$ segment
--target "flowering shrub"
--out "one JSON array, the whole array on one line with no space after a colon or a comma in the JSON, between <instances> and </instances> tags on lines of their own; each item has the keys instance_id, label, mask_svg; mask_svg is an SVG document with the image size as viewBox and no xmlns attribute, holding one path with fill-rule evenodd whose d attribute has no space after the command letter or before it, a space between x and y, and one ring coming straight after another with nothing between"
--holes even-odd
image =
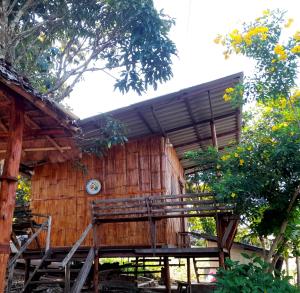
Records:
<instances>
[{"instance_id":1,"label":"flowering shrub","mask_svg":"<svg viewBox=\"0 0 300 293\"><path fill-rule=\"evenodd\" d=\"M240 144L236 146L232 144L220 152L214 148L187 153L186 157L200 164L200 180L210 188L221 201L234 201L236 205L236 211L250 227L251 231L260 237L263 246L269 237L271 244L265 258L267 262L275 264L276 260L273 256L282 252L293 240L293 252L300 251L299 242L295 241L296 237L292 237L294 231L299 228L300 199L299 201L300 184L300 91L297 87L297 69L299 58L300 32L297 32L284 43L281 39L281 33L292 24L292 19L285 20L284 13L278 10L272 11L266 10L262 16L249 24L244 24L241 30L234 30L226 36L218 36L215 41L222 44L227 49L224 53L226 59L232 54L241 54L256 60L256 70L252 77L247 77L240 83L234 87L227 88L224 93L224 100L237 106L250 101L256 101L256 109L245 114L245 124L242 130Z\"/></svg>"},{"instance_id":2,"label":"flowering shrub","mask_svg":"<svg viewBox=\"0 0 300 293\"><path fill-rule=\"evenodd\" d=\"M225 48L224 55L227 60L232 53L244 55L256 61L256 71L254 76L245 80L244 83L237 86L238 91L230 89L230 93L226 92L224 96L225 101L234 100L239 103L251 100L263 101L264 102L270 99L277 99L283 97L289 98L291 95L291 90L296 87L297 63L300 56L300 31L295 32L285 43L281 39L282 30L290 27L292 23L292 19L285 20L285 13L279 10L271 11L266 9L262 16L249 24L244 24L241 30L236 29L225 36L218 35L214 42L222 44Z\"/></svg>"}]
</instances>

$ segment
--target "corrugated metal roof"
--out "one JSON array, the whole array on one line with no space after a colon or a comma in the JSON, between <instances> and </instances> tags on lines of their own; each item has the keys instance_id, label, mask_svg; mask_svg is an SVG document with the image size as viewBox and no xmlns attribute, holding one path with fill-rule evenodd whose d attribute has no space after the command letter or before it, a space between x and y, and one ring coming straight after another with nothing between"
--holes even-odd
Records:
<instances>
[{"instance_id":1,"label":"corrugated metal roof","mask_svg":"<svg viewBox=\"0 0 300 293\"><path fill-rule=\"evenodd\" d=\"M129 106L105 113L123 122L128 130L128 139L154 134L160 134L168 137L171 143L174 147L183 166L187 173L192 172L195 167L193 162L184 159L184 152L192 150L197 150L201 146L207 146L212 144L212 136L210 124L213 121L215 125L219 149L223 148L237 142L239 138L240 128L240 115L241 109L234 109L231 104L223 100L224 90L229 87L232 87L242 79L243 73L238 73L223 78L181 90L177 92L155 98L138 103ZM96 130L104 114L101 114L81 120L80 124L84 132L88 132L92 135L91 131Z\"/></svg>"}]
</instances>

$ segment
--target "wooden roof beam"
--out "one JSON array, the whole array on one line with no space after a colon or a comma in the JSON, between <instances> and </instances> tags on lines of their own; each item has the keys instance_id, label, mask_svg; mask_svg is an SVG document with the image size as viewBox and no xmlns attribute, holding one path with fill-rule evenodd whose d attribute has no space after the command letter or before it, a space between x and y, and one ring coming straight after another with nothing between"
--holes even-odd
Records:
<instances>
[{"instance_id":1,"label":"wooden roof beam","mask_svg":"<svg viewBox=\"0 0 300 293\"><path fill-rule=\"evenodd\" d=\"M164 137L168 136L167 135L166 131L165 131L160 122L153 106L151 106L151 111L154 118L156 122L159 127L160 130Z\"/></svg>"},{"instance_id":2,"label":"wooden roof beam","mask_svg":"<svg viewBox=\"0 0 300 293\"><path fill-rule=\"evenodd\" d=\"M65 137L67 136L70 137L70 135L66 135L66 134L63 129L51 128L47 128L49 129L33 129L24 131L24 135L23 133L24 138L30 136L44 136L55 135L59 135ZM0 132L0 138L5 138L9 136L9 132L5 131L6 132Z\"/></svg>"},{"instance_id":3,"label":"wooden roof beam","mask_svg":"<svg viewBox=\"0 0 300 293\"><path fill-rule=\"evenodd\" d=\"M190 103L188 98L185 98L184 100L186 108L189 114L191 121L192 121L194 130L197 137L199 141L199 146L200 144L201 149L203 149L202 138L196 125L195 126L196 122L196 121L193 115L191 108Z\"/></svg>"},{"instance_id":4,"label":"wooden roof beam","mask_svg":"<svg viewBox=\"0 0 300 293\"><path fill-rule=\"evenodd\" d=\"M148 129L152 134L156 132L152 129L152 128L151 126L146 119L142 113L142 112L137 109L136 110L137 114L142 121L146 126Z\"/></svg>"},{"instance_id":5,"label":"wooden roof beam","mask_svg":"<svg viewBox=\"0 0 300 293\"><path fill-rule=\"evenodd\" d=\"M213 146L218 150L218 142L217 138L216 129L214 118L214 114L212 104L210 93L209 89L208 92L208 97L210 109L211 117L210 126L211 130L212 142Z\"/></svg>"},{"instance_id":6,"label":"wooden roof beam","mask_svg":"<svg viewBox=\"0 0 300 293\"><path fill-rule=\"evenodd\" d=\"M22 151L27 152L31 152L48 151L57 151L57 148L55 147L34 147L30 148L26 148L22 149ZM62 150L71 150L71 147L69 146L65 146L67 147L61 147ZM0 150L0 153L6 153L6 150Z\"/></svg>"},{"instance_id":7,"label":"wooden roof beam","mask_svg":"<svg viewBox=\"0 0 300 293\"><path fill-rule=\"evenodd\" d=\"M53 146L63 155L66 160L68 158L63 154L65 150L51 137L47 135L46 138L52 145ZM41 127L26 114L25 115L25 121L30 124L35 128L37 129L41 129Z\"/></svg>"}]
</instances>

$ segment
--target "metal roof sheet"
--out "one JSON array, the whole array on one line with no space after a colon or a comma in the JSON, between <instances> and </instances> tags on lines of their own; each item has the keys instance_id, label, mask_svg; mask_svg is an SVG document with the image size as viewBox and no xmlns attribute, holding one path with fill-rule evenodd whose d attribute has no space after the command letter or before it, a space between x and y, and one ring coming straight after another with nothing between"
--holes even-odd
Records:
<instances>
[{"instance_id":1,"label":"metal roof sheet","mask_svg":"<svg viewBox=\"0 0 300 293\"><path fill-rule=\"evenodd\" d=\"M194 163L184 159L184 152L199 149L200 145L207 146L212 144L211 121L215 124L216 133L220 149L238 142L239 138L241 119L241 109L234 109L230 103L224 101L223 97L225 89L233 86L243 78L243 73L238 73L223 78L181 90L177 92L151 99L122 108L81 120L80 125L85 133L87 131L90 138L93 134L93 130L97 131L97 127L105 115L109 115L123 122L128 131L128 139L154 134L160 134L169 138L170 142L174 147L176 151L184 169L188 173L194 170Z\"/></svg>"}]
</instances>

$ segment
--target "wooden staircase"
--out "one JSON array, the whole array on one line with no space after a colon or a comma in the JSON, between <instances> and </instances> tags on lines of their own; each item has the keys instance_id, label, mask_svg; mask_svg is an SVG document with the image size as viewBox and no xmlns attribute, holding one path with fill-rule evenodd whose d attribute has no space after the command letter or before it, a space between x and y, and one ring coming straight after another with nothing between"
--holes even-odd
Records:
<instances>
[{"instance_id":1,"label":"wooden staircase","mask_svg":"<svg viewBox=\"0 0 300 293\"><path fill-rule=\"evenodd\" d=\"M88 277L92 264L94 256L94 252L91 248L86 258L78 258L74 255L68 260L66 265L63 264L66 258L62 259L49 249L45 254L38 265L34 269L26 283L22 292L26 293L35 292L42 292L48 288L55 287L63 288L65 292L84 292L83 288L86 284L86 290L91 289L91 283Z\"/></svg>"},{"instance_id":2,"label":"wooden staircase","mask_svg":"<svg viewBox=\"0 0 300 293\"><path fill-rule=\"evenodd\" d=\"M58 287L63 288L66 293L72 292L73 293L81 292L85 284L89 285L88 277L94 260L95 250L91 248L83 253L79 249L81 245L92 228L93 224L89 224L78 240L69 251L63 250L59 253L52 250L50 246L51 224L51 217L40 215L32 214L28 206L16 208L15 217L15 221L13 226L12 241L18 249L16 253L13 253L8 265L7 274L7 281L6 292L10 293L12 289L15 270L16 266L20 264L19 260L22 256L25 263L24 284L23 288L18 291L27 293L36 292L46 292L47 288L52 287ZM33 266L28 248L33 242L38 248L38 253L37 264ZM44 231L46 231L46 243L45 248L41 248L38 241L38 237ZM27 240L20 247L18 239L18 235L27 235ZM41 224L36 223L34 219L38 217L47 219ZM23 257L27 254L27 258Z\"/></svg>"},{"instance_id":3,"label":"wooden staircase","mask_svg":"<svg viewBox=\"0 0 300 293\"><path fill-rule=\"evenodd\" d=\"M95 254L94 252L94 248L90 248L86 257L77 257L76 252L88 234L92 227L92 224L89 224L77 242L73 246L69 252L65 255L58 256L50 249L46 251L38 266L37 265L25 284L22 292L26 293L35 292L39 286L45 285L50 286L58 286L64 289L64 293L78 293L82 291L85 284L89 287L92 285L87 281L93 262ZM56 262L56 266L52 265Z\"/></svg>"}]
</instances>

